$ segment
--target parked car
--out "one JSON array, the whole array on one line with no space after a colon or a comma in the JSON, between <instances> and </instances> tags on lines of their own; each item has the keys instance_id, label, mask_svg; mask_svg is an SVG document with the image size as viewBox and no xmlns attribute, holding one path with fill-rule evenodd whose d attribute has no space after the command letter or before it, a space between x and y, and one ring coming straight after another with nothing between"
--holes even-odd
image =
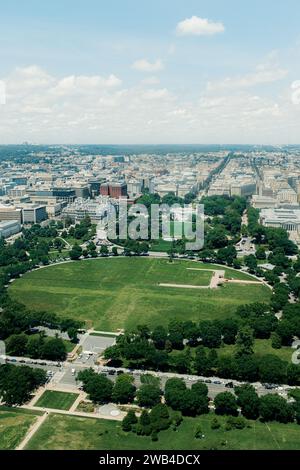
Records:
<instances>
[{"instance_id":1,"label":"parked car","mask_svg":"<svg viewBox=\"0 0 300 470\"><path fill-rule=\"evenodd\" d=\"M233 388L234 387L233 382L229 382L225 384L225 387L228 388Z\"/></svg>"}]
</instances>

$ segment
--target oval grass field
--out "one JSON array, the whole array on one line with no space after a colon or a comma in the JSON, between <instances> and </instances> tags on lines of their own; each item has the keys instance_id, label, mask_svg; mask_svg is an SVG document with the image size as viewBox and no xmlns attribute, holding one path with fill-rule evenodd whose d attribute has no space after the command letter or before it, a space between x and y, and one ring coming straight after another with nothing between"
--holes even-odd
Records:
<instances>
[{"instance_id":1,"label":"oval grass field","mask_svg":"<svg viewBox=\"0 0 300 470\"><path fill-rule=\"evenodd\" d=\"M87 327L93 327L97 330L114 331L121 328L132 328L139 324L147 324L152 327L161 324L166 325L171 319L199 321L205 319L225 318L234 314L238 305L259 301L261 302L270 300L271 290L263 284L226 284L216 289L197 289L162 287L158 283L181 284L199 286L208 286L213 273L210 269L224 270L227 278L253 281L253 278L241 272L217 266L175 259L171 264L167 259L160 259L136 257L128 258L111 258L93 259L54 265L28 273L11 284L9 291L12 298L24 304L32 310L49 311L63 316L85 321ZM197 270L190 270L186 268L197 268Z\"/></svg>"}]
</instances>

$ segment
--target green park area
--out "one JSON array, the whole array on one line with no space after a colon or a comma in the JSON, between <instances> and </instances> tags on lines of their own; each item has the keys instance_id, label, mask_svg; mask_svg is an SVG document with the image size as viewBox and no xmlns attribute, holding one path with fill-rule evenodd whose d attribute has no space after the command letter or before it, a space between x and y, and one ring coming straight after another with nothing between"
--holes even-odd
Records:
<instances>
[{"instance_id":1,"label":"green park area","mask_svg":"<svg viewBox=\"0 0 300 470\"><path fill-rule=\"evenodd\" d=\"M286 346L282 346L282 347L278 349L272 348L272 343L271 339L255 339L254 344L254 349L253 347L254 352L257 357L262 356L269 354L279 357L279 358L288 362L291 362L292 355L295 350L290 347ZM220 357L225 355L232 356L234 353L235 345L223 345L219 350Z\"/></svg>"},{"instance_id":2,"label":"green park area","mask_svg":"<svg viewBox=\"0 0 300 470\"><path fill-rule=\"evenodd\" d=\"M225 428L225 417L218 417L220 429L211 429L212 420L215 414L204 415L198 418L185 418L176 431L171 430L161 431L156 442L152 441L150 437L137 435L131 432L127 433L122 430L120 422L90 418L83 418L51 414L40 428L27 445L27 449L36 450L128 450L166 450L207 450L211 449L218 450L300 450L299 431L299 425L295 424L263 423L259 421L249 421L244 429L232 429L228 431ZM204 437L195 439L195 431L200 426Z\"/></svg>"},{"instance_id":3,"label":"green park area","mask_svg":"<svg viewBox=\"0 0 300 470\"><path fill-rule=\"evenodd\" d=\"M79 394L75 393L62 392L58 391L46 390L36 403L35 406L44 408L48 408L64 410L69 410L75 401Z\"/></svg>"},{"instance_id":4,"label":"green park area","mask_svg":"<svg viewBox=\"0 0 300 470\"><path fill-rule=\"evenodd\" d=\"M0 450L10 450L15 449L25 436L29 429L34 423L40 413L37 411L26 410L14 408L7 408L0 406Z\"/></svg>"},{"instance_id":5,"label":"green park area","mask_svg":"<svg viewBox=\"0 0 300 470\"><path fill-rule=\"evenodd\" d=\"M159 286L160 283L200 286L208 286L214 269L225 270L226 279L253 280L253 278L242 272L223 267L189 261L146 258L139 257L127 258L106 258L73 262L55 265L28 273L10 285L9 292L12 298L24 304L32 310L53 312L59 315L85 321L87 327L93 327L99 330L115 331L119 328L133 329L137 324L147 324L152 327L161 324L167 324L171 319L196 321L223 318L233 315L239 305L259 301L268 303L271 293L270 289L262 284L226 284L216 289L196 289Z\"/></svg>"}]
</instances>

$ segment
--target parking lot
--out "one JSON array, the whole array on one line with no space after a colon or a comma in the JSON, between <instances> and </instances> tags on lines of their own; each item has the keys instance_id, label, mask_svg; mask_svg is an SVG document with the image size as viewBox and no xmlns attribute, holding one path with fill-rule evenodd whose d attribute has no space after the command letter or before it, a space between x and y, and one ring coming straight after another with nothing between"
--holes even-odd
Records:
<instances>
[{"instance_id":1,"label":"parking lot","mask_svg":"<svg viewBox=\"0 0 300 470\"><path fill-rule=\"evenodd\" d=\"M103 336L98 336L86 335L82 340L81 344L82 350L81 357L78 357L76 362L86 363L89 356L96 356L102 353L106 348L115 344L115 337Z\"/></svg>"}]
</instances>

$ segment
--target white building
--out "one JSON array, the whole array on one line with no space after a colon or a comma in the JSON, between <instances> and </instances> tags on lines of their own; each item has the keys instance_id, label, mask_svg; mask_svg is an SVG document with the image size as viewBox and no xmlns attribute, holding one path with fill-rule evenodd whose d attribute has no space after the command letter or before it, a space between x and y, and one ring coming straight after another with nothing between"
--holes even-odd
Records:
<instances>
[{"instance_id":1,"label":"white building","mask_svg":"<svg viewBox=\"0 0 300 470\"><path fill-rule=\"evenodd\" d=\"M260 220L263 225L267 227L274 227L286 229L289 233L293 233L299 235L300 231L300 209L291 209L277 208L275 209L262 209L260 213Z\"/></svg>"}]
</instances>

